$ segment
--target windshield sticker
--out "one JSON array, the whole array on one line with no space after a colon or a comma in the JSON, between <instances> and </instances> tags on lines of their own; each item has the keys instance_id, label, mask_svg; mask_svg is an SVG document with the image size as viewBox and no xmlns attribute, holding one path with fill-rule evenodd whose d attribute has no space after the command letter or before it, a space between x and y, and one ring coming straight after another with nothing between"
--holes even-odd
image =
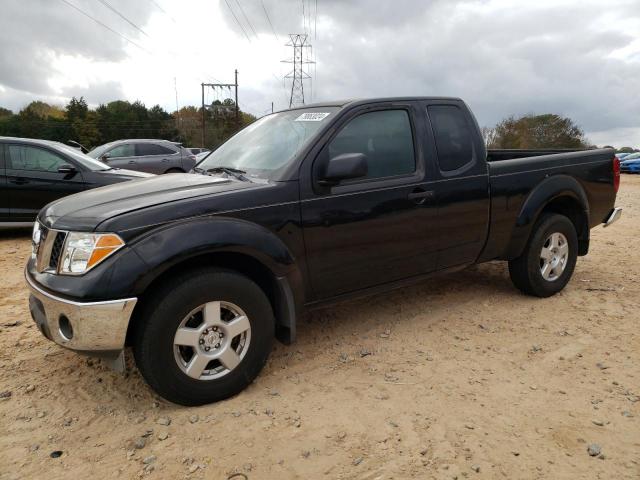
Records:
<instances>
[{"instance_id":1,"label":"windshield sticker","mask_svg":"<svg viewBox=\"0 0 640 480\"><path fill-rule=\"evenodd\" d=\"M295 121L315 121L313 122L321 121L329 115L330 115L330 112L325 113L323 112L309 112L301 114L297 119L296 117Z\"/></svg>"}]
</instances>

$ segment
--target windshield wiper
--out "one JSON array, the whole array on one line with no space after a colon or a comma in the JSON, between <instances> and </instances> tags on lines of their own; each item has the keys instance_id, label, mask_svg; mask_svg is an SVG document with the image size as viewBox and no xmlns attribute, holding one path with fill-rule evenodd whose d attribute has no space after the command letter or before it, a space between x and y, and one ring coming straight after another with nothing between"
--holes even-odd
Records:
<instances>
[{"instance_id":1,"label":"windshield wiper","mask_svg":"<svg viewBox=\"0 0 640 480\"><path fill-rule=\"evenodd\" d=\"M224 173L237 179L244 181L252 181L243 175L247 172L242 170L230 167L218 166L220 167L216 167L210 168L205 171L208 173ZM198 169L201 170L203 169Z\"/></svg>"}]
</instances>

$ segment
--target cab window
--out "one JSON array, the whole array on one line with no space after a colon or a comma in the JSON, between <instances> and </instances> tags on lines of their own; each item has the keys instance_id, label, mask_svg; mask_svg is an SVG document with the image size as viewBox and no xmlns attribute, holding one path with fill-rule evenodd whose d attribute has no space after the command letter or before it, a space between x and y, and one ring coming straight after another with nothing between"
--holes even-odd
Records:
<instances>
[{"instance_id":1,"label":"cab window","mask_svg":"<svg viewBox=\"0 0 640 480\"><path fill-rule=\"evenodd\" d=\"M368 174L366 178L379 178L410 174L414 172L416 168L412 130L408 112L403 109L394 110L390 109L364 113L349 121L329 144L329 159L344 153L361 153L366 155L368 164Z\"/></svg>"}]
</instances>

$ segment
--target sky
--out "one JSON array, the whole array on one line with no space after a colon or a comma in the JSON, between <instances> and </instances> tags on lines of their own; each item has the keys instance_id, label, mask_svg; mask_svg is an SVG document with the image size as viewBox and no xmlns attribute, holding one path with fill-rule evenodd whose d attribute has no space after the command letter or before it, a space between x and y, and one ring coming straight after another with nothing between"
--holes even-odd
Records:
<instances>
[{"instance_id":1,"label":"sky","mask_svg":"<svg viewBox=\"0 0 640 480\"><path fill-rule=\"evenodd\" d=\"M640 147L640 0L216 0L0 0L0 106L17 111L34 99L64 105L71 96L83 97L93 106L118 99L139 100L149 106L157 104L171 112L185 105L201 105L201 83L233 83L234 69L238 70L240 108L259 116L288 106L291 83L283 79L292 66L281 61L292 57L292 48L285 46L289 33L307 33L312 63L306 68L313 79L305 83L305 103L354 98L413 95L462 97L472 108L481 126L492 126L509 115L555 113L572 118L586 133L592 144ZM206 89L206 102L233 96L229 91Z\"/></svg>"}]
</instances>

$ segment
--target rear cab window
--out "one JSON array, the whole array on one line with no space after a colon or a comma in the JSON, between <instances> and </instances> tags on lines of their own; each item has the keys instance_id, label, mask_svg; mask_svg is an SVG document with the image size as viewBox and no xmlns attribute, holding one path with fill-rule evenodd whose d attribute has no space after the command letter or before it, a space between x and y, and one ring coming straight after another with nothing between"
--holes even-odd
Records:
<instances>
[{"instance_id":1,"label":"rear cab window","mask_svg":"<svg viewBox=\"0 0 640 480\"><path fill-rule=\"evenodd\" d=\"M443 172L455 172L473 165L475 161L473 139L475 134L472 130L464 111L456 105L429 105L427 109L433 131L437 153L439 169Z\"/></svg>"}]
</instances>

